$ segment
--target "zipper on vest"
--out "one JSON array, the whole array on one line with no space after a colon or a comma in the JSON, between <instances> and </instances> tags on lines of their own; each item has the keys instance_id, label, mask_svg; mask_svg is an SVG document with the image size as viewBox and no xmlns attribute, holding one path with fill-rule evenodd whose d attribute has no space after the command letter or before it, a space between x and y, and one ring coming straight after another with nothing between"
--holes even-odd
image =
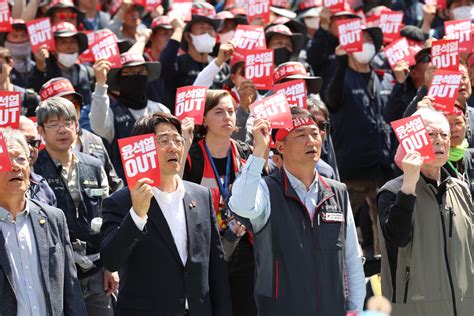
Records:
<instances>
[{"instance_id":1,"label":"zipper on vest","mask_svg":"<svg viewBox=\"0 0 474 316\"><path fill-rule=\"evenodd\" d=\"M451 207L449 207L449 235L450 239L452 237L453 221L453 216L455 216L456 215Z\"/></svg>"},{"instance_id":2,"label":"zipper on vest","mask_svg":"<svg viewBox=\"0 0 474 316\"><path fill-rule=\"evenodd\" d=\"M403 303L407 303L408 291L409 284L410 278L410 266L407 266L406 268L405 279L405 283L404 296Z\"/></svg>"}]
</instances>

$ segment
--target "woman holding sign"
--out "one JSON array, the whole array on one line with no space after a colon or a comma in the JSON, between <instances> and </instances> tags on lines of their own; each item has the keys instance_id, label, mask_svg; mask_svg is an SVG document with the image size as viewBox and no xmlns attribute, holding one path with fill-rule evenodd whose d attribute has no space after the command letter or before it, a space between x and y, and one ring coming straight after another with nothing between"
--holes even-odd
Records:
<instances>
[{"instance_id":1,"label":"woman holding sign","mask_svg":"<svg viewBox=\"0 0 474 316\"><path fill-rule=\"evenodd\" d=\"M201 139L192 145L189 151L183 179L200 184L211 189L212 193L220 231L223 237L224 250L226 258L229 262L229 274L232 299L233 315L251 316L257 314L253 296L254 282L254 263L251 236L245 232L247 228L229 214L225 201L229 194L231 185L239 175L246 159L251 153L251 148L243 142L232 140L231 135L236 129L236 117L234 101L229 92L224 90L208 90L206 97L203 125L197 127L197 134Z\"/></svg>"}]
</instances>

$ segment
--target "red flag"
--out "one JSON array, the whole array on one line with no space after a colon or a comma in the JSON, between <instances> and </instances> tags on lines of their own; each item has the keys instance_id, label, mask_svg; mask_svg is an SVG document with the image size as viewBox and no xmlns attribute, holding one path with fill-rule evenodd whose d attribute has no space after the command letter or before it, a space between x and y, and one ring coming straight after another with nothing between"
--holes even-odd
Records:
<instances>
[{"instance_id":1,"label":"red flag","mask_svg":"<svg viewBox=\"0 0 474 316\"><path fill-rule=\"evenodd\" d=\"M237 50L239 50L266 49L266 45L264 28L262 26L246 25L238 25L232 40L232 42Z\"/></svg>"},{"instance_id":2,"label":"red flag","mask_svg":"<svg viewBox=\"0 0 474 316\"><path fill-rule=\"evenodd\" d=\"M292 128L293 124L290 110L285 94L280 92L260 100L250 105L250 109L256 118L265 118L270 122L271 128Z\"/></svg>"},{"instance_id":3,"label":"red flag","mask_svg":"<svg viewBox=\"0 0 474 316\"><path fill-rule=\"evenodd\" d=\"M51 28L51 23L49 18L41 18L36 20L26 22L28 32L30 40L33 54L37 52L41 46L46 45L49 51L55 51L55 46L54 39Z\"/></svg>"},{"instance_id":4,"label":"red flag","mask_svg":"<svg viewBox=\"0 0 474 316\"><path fill-rule=\"evenodd\" d=\"M175 115L180 121L186 117L190 117L194 118L195 124L200 125L202 124L203 120L206 99L207 87L201 86L185 86L177 89L175 105Z\"/></svg>"},{"instance_id":5,"label":"red flag","mask_svg":"<svg viewBox=\"0 0 474 316\"><path fill-rule=\"evenodd\" d=\"M457 71L459 68L459 42L456 40L437 40L432 43L431 54L431 62L437 67L435 68Z\"/></svg>"},{"instance_id":6,"label":"red flag","mask_svg":"<svg viewBox=\"0 0 474 316\"><path fill-rule=\"evenodd\" d=\"M160 182L160 173L157 148L155 136L154 134L146 134L120 139L118 139L118 143L122 160L124 170L128 186L132 189L138 180L144 178L150 178L153 182L153 186L158 186Z\"/></svg>"},{"instance_id":7,"label":"red flag","mask_svg":"<svg viewBox=\"0 0 474 316\"><path fill-rule=\"evenodd\" d=\"M114 34L110 34L100 39L90 45L90 49L94 56L95 60L103 59L108 60L112 64L111 68L120 68L122 65L119 49L117 43L117 39Z\"/></svg>"},{"instance_id":8,"label":"red flag","mask_svg":"<svg viewBox=\"0 0 474 316\"><path fill-rule=\"evenodd\" d=\"M297 80L292 80L284 83L278 84L273 87L274 92L278 94L281 90L285 94L289 107L296 107L307 108L307 104L306 99L307 101L306 82L302 79Z\"/></svg>"},{"instance_id":9,"label":"red flag","mask_svg":"<svg viewBox=\"0 0 474 316\"><path fill-rule=\"evenodd\" d=\"M20 96L21 92L0 91L0 128L10 127L14 129L18 129L19 125L19 119L21 108L21 101Z\"/></svg>"},{"instance_id":10,"label":"red flag","mask_svg":"<svg viewBox=\"0 0 474 316\"><path fill-rule=\"evenodd\" d=\"M397 62L401 60L405 60L411 67L416 64L414 56L414 51L410 49L407 39L404 37L395 41L388 46L384 48L384 50L387 59L392 69L393 70Z\"/></svg>"},{"instance_id":11,"label":"red flag","mask_svg":"<svg viewBox=\"0 0 474 316\"><path fill-rule=\"evenodd\" d=\"M0 0L0 32L10 32L12 29L10 12L8 2L10 1L6 0Z\"/></svg>"},{"instance_id":12,"label":"red flag","mask_svg":"<svg viewBox=\"0 0 474 316\"><path fill-rule=\"evenodd\" d=\"M392 127L402 147L407 153L415 151L420 153L424 162L431 161L435 159L433 148L427 131L420 115L407 117L396 121L391 122Z\"/></svg>"},{"instance_id":13,"label":"red flag","mask_svg":"<svg viewBox=\"0 0 474 316\"><path fill-rule=\"evenodd\" d=\"M357 19L350 19L338 20L336 21L338 29L339 42L342 48L347 52L359 52L363 50L363 41L361 25L361 20L356 18Z\"/></svg>"},{"instance_id":14,"label":"red flag","mask_svg":"<svg viewBox=\"0 0 474 316\"><path fill-rule=\"evenodd\" d=\"M401 37L400 31L403 26L403 18L404 12L392 11L387 10L381 13L379 21L379 26L383 32L384 42L389 43Z\"/></svg>"},{"instance_id":15,"label":"red flag","mask_svg":"<svg viewBox=\"0 0 474 316\"><path fill-rule=\"evenodd\" d=\"M3 133L0 132L0 172L7 172L12 170L12 166L10 158L8 154L8 149L6 145Z\"/></svg>"},{"instance_id":16,"label":"red flag","mask_svg":"<svg viewBox=\"0 0 474 316\"><path fill-rule=\"evenodd\" d=\"M273 59L273 49L264 49L260 50L253 50L245 51L244 57L245 65L245 78L252 81L255 85L258 90L268 90L272 89L274 64Z\"/></svg>"},{"instance_id":17,"label":"red flag","mask_svg":"<svg viewBox=\"0 0 474 316\"><path fill-rule=\"evenodd\" d=\"M247 19L250 25L257 17L262 17L265 23L266 24L270 22L270 0L248 0L246 4Z\"/></svg>"},{"instance_id":18,"label":"red flag","mask_svg":"<svg viewBox=\"0 0 474 316\"><path fill-rule=\"evenodd\" d=\"M445 21L445 33L447 39L454 39L459 41L459 52L471 52L472 48L471 35L471 20L463 20L461 21L457 20L452 21Z\"/></svg>"},{"instance_id":19,"label":"red flag","mask_svg":"<svg viewBox=\"0 0 474 316\"><path fill-rule=\"evenodd\" d=\"M461 83L462 78L462 74L457 71L452 71L441 69L436 69L433 74L433 77L427 95L434 98L433 104L436 110L448 112L452 111L458 93L459 87Z\"/></svg>"}]
</instances>

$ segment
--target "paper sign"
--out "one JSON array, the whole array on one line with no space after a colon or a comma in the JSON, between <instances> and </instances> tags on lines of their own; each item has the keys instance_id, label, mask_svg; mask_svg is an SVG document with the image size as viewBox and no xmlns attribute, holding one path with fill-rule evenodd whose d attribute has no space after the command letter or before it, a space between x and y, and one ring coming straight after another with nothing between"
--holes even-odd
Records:
<instances>
[{"instance_id":1,"label":"paper sign","mask_svg":"<svg viewBox=\"0 0 474 316\"><path fill-rule=\"evenodd\" d=\"M160 174L158 156L155 134L146 134L126 138L118 139L119 148L125 174L129 188L133 188L135 184L139 179L146 178L153 180L153 186L159 185L160 181Z\"/></svg>"},{"instance_id":2,"label":"paper sign","mask_svg":"<svg viewBox=\"0 0 474 316\"><path fill-rule=\"evenodd\" d=\"M403 37L402 39L397 40L385 48L384 49L385 54L388 61L393 71L395 66L400 60L404 60L411 66L416 64L413 52L409 47L407 39Z\"/></svg>"},{"instance_id":3,"label":"paper sign","mask_svg":"<svg viewBox=\"0 0 474 316\"><path fill-rule=\"evenodd\" d=\"M138 5L144 6L146 11L151 12L155 10L156 8L162 4L162 0L135 0L135 4Z\"/></svg>"},{"instance_id":4,"label":"paper sign","mask_svg":"<svg viewBox=\"0 0 474 316\"><path fill-rule=\"evenodd\" d=\"M238 25L234 35L231 41L235 45L236 50L245 50L262 49L266 49L266 45L264 28L262 26L244 25Z\"/></svg>"},{"instance_id":5,"label":"paper sign","mask_svg":"<svg viewBox=\"0 0 474 316\"><path fill-rule=\"evenodd\" d=\"M271 6L282 8L287 8L289 7L289 3L288 0L271 0Z\"/></svg>"},{"instance_id":6,"label":"paper sign","mask_svg":"<svg viewBox=\"0 0 474 316\"><path fill-rule=\"evenodd\" d=\"M292 128L293 124L290 109L286 97L284 93L280 92L260 100L250 105L250 109L254 115L256 119L261 118L265 118L270 122L271 128Z\"/></svg>"},{"instance_id":7,"label":"paper sign","mask_svg":"<svg viewBox=\"0 0 474 316\"><path fill-rule=\"evenodd\" d=\"M323 0L323 6L330 9L332 14L345 10L345 0Z\"/></svg>"},{"instance_id":8,"label":"paper sign","mask_svg":"<svg viewBox=\"0 0 474 316\"><path fill-rule=\"evenodd\" d=\"M103 29L104 30L92 31L82 31L86 34L88 38L88 43L92 44L100 39L101 39L111 34L112 34L109 30ZM93 55L91 50L87 49L79 56L81 63L94 63L95 61L94 55Z\"/></svg>"},{"instance_id":9,"label":"paper sign","mask_svg":"<svg viewBox=\"0 0 474 316\"><path fill-rule=\"evenodd\" d=\"M114 34L110 34L100 39L90 45L90 49L95 59L96 60L103 59L108 60L112 64L111 68L119 68L122 66L119 49L118 47L116 38Z\"/></svg>"},{"instance_id":10,"label":"paper sign","mask_svg":"<svg viewBox=\"0 0 474 316\"><path fill-rule=\"evenodd\" d=\"M8 149L6 145L3 133L0 132L0 172L7 172L12 170L12 167L10 158L8 153Z\"/></svg>"},{"instance_id":11,"label":"paper sign","mask_svg":"<svg viewBox=\"0 0 474 316\"><path fill-rule=\"evenodd\" d=\"M390 123L402 147L407 153L415 151L420 153L423 161L427 162L435 159L435 157L432 144L422 119L419 115L407 117Z\"/></svg>"},{"instance_id":12,"label":"paper sign","mask_svg":"<svg viewBox=\"0 0 474 316\"><path fill-rule=\"evenodd\" d=\"M401 37L400 31L403 26L403 19L404 13L395 11L383 11L380 16L379 22L379 26L383 32L384 42L391 42Z\"/></svg>"},{"instance_id":13,"label":"paper sign","mask_svg":"<svg viewBox=\"0 0 474 316\"><path fill-rule=\"evenodd\" d=\"M380 16L373 15L375 16L366 17L363 24L368 28L375 27L379 27L380 23Z\"/></svg>"},{"instance_id":14,"label":"paper sign","mask_svg":"<svg viewBox=\"0 0 474 316\"><path fill-rule=\"evenodd\" d=\"M433 74L433 78L429 89L427 95L434 98L433 105L436 110L448 112L452 111L458 92L459 88L462 78L462 74L457 71L452 71L440 69L436 69Z\"/></svg>"},{"instance_id":15,"label":"paper sign","mask_svg":"<svg viewBox=\"0 0 474 316\"><path fill-rule=\"evenodd\" d=\"M322 0L304 0L298 4L298 7L300 11L303 11L310 8L319 7L323 5Z\"/></svg>"},{"instance_id":16,"label":"paper sign","mask_svg":"<svg viewBox=\"0 0 474 316\"><path fill-rule=\"evenodd\" d=\"M459 41L459 52L471 52L472 48L471 35L471 20L455 20L453 21L445 21L445 33L447 39L455 39Z\"/></svg>"},{"instance_id":17,"label":"paper sign","mask_svg":"<svg viewBox=\"0 0 474 316\"><path fill-rule=\"evenodd\" d=\"M41 46L46 45L49 51L54 51L55 49L54 39L51 28L51 23L49 18L42 18L35 20L26 22L28 32L30 40L33 54L37 52Z\"/></svg>"},{"instance_id":18,"label":"paper sign","mask_svg":"<svg viewBox=\"0 0 474 316\"><path fill-rule=\"evenodd\" d=\"M193 4L192 2L174 2L172 6L172 10L167 13L167 14L170 18L172 20L176 18L183 18L187 22L191 21L192 17L191 13Z\"/></svg>"},{"instance_id":19,"label":"paper sign","mask_svg":"<svg viewBox=\"0 0 474 316\"><path fill-rule=\"evenodd\" d=\"M296 107L307 108L306 98L307 100L306 84L304 80L301 79L297 80L293 80L280 84L274 85L273 89L275 93L279 93L281 90L285 94L289 107Z\"/></svg>"},{"instance_id":20,"label":"paper sign","mask_svg":"<svg viewBox=\"0 0 474 316\"><path fill-rule=\"evenodd\" d=\"M257 17L262 17L265 24L269 23L270 21L270 1L268 0L248 0L246 4L247 19L250 25Z\"/></svg>"},{"instance_id":21,"label":"paper sign","mask_svg":"<svg viewBox=\"0 0 474 316\"><path fill-rule=\"evenodd\" d=\"M446 0L425 0L425 4L427 5L431 5L435 6L439 9L444 8L446 8Z\"/></svg>"},{"instance_id":22,"label":"paper sign","mask_svg":"<svg viewBox=\"0 0 474 316\"><path fill-rule=\"evenodd\" d=\"M431 61L434 66L439 69L444 69L456 71L459 69L459 52L458 50L459 46L459 42L456 40L440 40L432 42L431 55Z\"/></svg>"},{"instance_id":23,"label":"paper sign","mask_svg":"<svg viewBox=\"0 0 474 316\"><path fill-rule=\"evenodd\" d=\"M10 12L8 2L8 0L0 0L0 32L9 32L13 29L12 28L10 17Z\"/></svg>"},{"instance_id":24,"label":"paper sign","mask_svg":"<svg viewBox=\"0 0 474 316\"><path fill-rule=\"evenodd\" d=\"M18 129L19 125L19 119L21 108L21 100L20 96L21 92L0 91L0 128L10 127L13 129Z\"/></svg>"},{"instance_id":25,"label":"paper sign","mask_svg":"<svg viewBox=\"0 0 474 316\"><path fill-rule=\"evenodd\" d=\"M245 78L252 81L255 85L258 90L269 90L272 88L273 78L274 62L273 49L265 49L261 50L255 50L245 51L244 57L245 67Z\"/></svg>"},{"instance_id":26,"label":"paper sign","mask_svg":"<svg viewBox=\"0 0 474 316\"><path fill-rule=\"evenodd\" d=\"M194 123L198 125L202 125L203 119L205 106L207 87L199 86L185 86L177 89L175 105L175 115L180 121L186 117L190 117L194 118Z\"/></svg>"},{"instance_id":27,"label":"paper sign","mask_svg":"<svg viewBox=\"0 0 474 316\"><path fill-rule=\"evenodd\" d=\"M361 20L356 18L357 19L352 19L336 20L337 25L338 29L339 42L342 48L347 52L359 52L363 50L363 41L361 25Z\"/></svg>"}]
</instances>

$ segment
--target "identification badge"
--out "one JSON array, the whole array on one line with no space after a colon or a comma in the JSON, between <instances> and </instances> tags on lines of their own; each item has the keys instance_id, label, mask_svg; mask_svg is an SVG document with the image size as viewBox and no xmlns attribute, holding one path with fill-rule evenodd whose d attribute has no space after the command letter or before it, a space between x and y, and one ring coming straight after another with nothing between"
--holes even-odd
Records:
<instances>
[{"instance_id":1,"label":"identification badge","mask_svg":"<svg viewBox=\"0 0 474 316\"><path fill-rule=\"evenodd\" d=\"M340 212L321 211L321 219L325 222L344 222L344 214Z\"/></svg>"},{"instance_id":2,"label":"identification badge","mask_svg":"<svg viewBox=\"0 0 474 316\"><path fill-rule=\"evenodd\" d=\"M91 197L101 197L105 195L105 189L101 188L98 188L94 189L90 189L90 193Z\"/></svg>"}]
</instances>

